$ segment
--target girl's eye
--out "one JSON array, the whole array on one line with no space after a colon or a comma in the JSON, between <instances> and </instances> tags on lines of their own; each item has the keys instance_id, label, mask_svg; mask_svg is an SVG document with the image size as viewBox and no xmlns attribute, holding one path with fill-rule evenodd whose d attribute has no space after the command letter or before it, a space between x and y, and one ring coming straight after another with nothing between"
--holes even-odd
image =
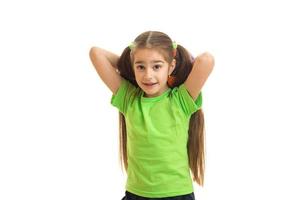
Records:
<instances>
[{"instance_id":1,"label":"girl's eye","mask_svg":"<svg viewBox=\"0 0 300 200\"><path fill-rule=\"evenodd\" d=\"M139 70L143 70L145 67L142 65L138 65L135 67Z\"/></svg>"},{"instance_id":2,"label":"girl's eye","mask_svg":"<svg viewBox=\"0 0 300 200\"><path fill-rule=\"evenodd\" d=\"M161 65L156 65L155 64L154 69L157 70L162 67L161 66Z\"/></svg>"}]
</instances>

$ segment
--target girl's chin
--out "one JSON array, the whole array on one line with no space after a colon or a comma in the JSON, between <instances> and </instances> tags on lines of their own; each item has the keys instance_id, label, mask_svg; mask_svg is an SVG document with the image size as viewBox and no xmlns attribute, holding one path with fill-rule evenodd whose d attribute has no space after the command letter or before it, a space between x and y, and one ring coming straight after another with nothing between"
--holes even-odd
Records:
<instances>
[{"instance_id":1,"label":"girl's chin","mask_svg":"<svg viewBox=\"0 0 300 200\"><path fill-rule=\"evenodd\" d=\"M158 94L159 89L157 89L156 85L152 85L154 86L143 86L142 89L147 97L151 97L156 96L157 92Z\"/></svg>"}]
</instances>

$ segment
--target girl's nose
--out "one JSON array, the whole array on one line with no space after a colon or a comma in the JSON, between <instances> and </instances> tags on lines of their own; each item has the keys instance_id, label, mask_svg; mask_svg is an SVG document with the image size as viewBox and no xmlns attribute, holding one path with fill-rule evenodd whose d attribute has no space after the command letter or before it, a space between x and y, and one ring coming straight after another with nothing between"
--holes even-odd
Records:
<instances>
[{"instance_id":1,"label":"girl's nose","mask_svg":"<svg viewBox=\"0 0 300 200\"><path fill-rule=\"evenodd\" d=\"M149 69L146 69L145 74L145 78L150 79L148 78L152 78L153 74L151 69L147 68Z\"/></svg>"}]
</instances>

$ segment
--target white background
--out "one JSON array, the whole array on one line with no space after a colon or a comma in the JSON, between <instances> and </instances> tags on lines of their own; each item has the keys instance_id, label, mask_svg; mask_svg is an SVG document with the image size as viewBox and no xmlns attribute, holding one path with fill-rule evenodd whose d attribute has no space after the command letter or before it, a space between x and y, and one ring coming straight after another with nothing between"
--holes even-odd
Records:
<instances>
[{"instance_id":1,"label":"white background","mask_svg":"<svg viewBox=\"0 0 300 200\"><path fill-rule=\"evenodd\" d=\"M0 200L20 200L24 199L37 200L88 200L99 199L120 200L124 193L125 175L121 171L118 160L118 112L110 103L111 93L99 78L88 57L89 47L100 46L119 54L140 33L149 30L157 30L165 32L195 55L209 50L214 56L216 63L214 70L203 89L204 109L206 120L207 163L204 189L195 185L195 193L198 200L203 199L209 200L300 199L299 188L300 173L299 152L299 115L300 111L299 84L300 51L299 10L296 0L268 1L257 0L199 1L151 0L119 1L115 0L103 1L81 0L65 1L3 0L0 5Z\"/></svg>"}]
</instances>

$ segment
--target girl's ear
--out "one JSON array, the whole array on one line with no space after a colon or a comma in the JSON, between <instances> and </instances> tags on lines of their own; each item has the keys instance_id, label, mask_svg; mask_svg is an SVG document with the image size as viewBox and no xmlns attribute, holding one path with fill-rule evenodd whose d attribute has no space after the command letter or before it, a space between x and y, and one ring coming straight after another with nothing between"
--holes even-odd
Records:
<instances>
[{"instance_id":1,"label":"girl's ear","mask_svg":"<svg viewBox=\"0 0 300 200\"><path fill-rule=\"evenodd\" d=\"M174 71L176 64L176 59L173 59L172 61L169 69L169 73L167 74L172 75L170 74Z\"/></svg>"}]
</instances>

